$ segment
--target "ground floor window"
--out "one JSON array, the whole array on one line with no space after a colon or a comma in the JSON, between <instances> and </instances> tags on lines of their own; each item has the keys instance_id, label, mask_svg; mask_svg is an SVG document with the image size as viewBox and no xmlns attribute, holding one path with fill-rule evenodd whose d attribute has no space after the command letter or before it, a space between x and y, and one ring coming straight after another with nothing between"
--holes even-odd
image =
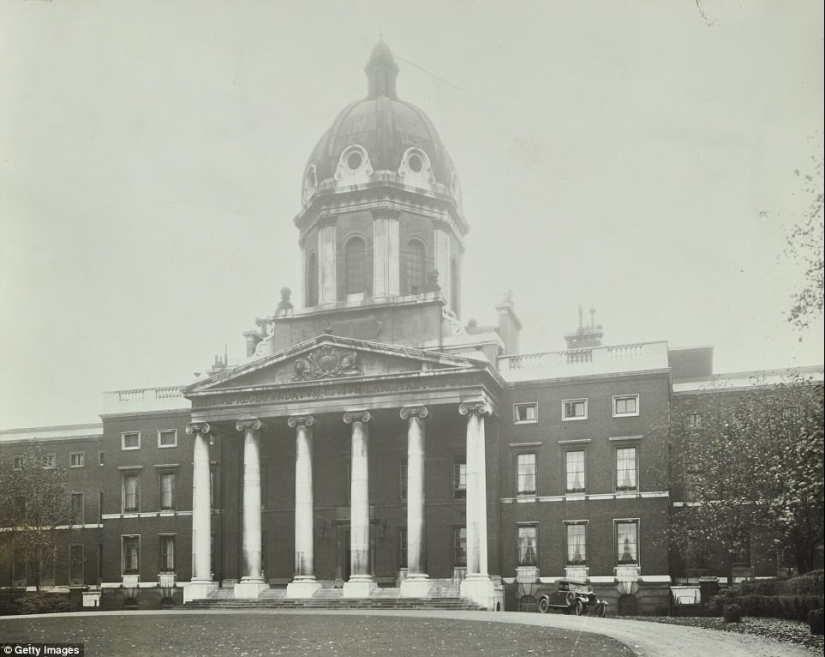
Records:
<instances>
[{"instance_id":1,"label":"ground floor window","mask_svg":"<svg viewBox=\"0 0 825 657\"><path fill-rule=\"evenodd\" d=\"M84 550L83 545L78 544L70 546L70 572L69 574L70 584L82 584L84 579Z\"/></svg>"},{"instance_id":2,"label":"ground floor window","mask_svg":"<svg viewBox=\"0 0 825 657\"><path fill-rule=\"evenodd\" d=\"M466 527L455 527L453 530L453 563L454 567L467 567L467 532Z\"/></svg>"},{"instance_id":3,"label":"ground floor window","mask_svg":"<svg viewBox=\"0 0 825 657\"><path fill-rule=\"evenodd\" d=\"M586 523L569 523L565 525L566 533L566 565L586 565L587 561L586 542Z\"/></svg>"},{"instance_id":4,"label":"ground floor window","mask_svg":"<svg viewBox=\"0 0 825 657\"><path fill-rule=\"evenodd\" d=\"M123 570L124 574L139 574L139 549L140 537L136 535L132 536L124 536L122 540L123 542L122 554L123 562Z\"/></svg>"},{"instance_id":5,"label":"ground floor window","mask_svg":"<svg viewBox=\"0 0 825 657\"><path fill-rule=\"evenodd\" d=\"M160 535L160 572L175 572L175 536L171 535Z\"/></svg>"},{"instance_id":6,"label":"ground floor window","mask_svg":"<svg viewBox=\"0 0 825 657\"><path fill-rule=\"evenodd\" d=\"M537 566L537 528L534 524L528 526L520 526L518 529L518 566Z\"/></svg>"},{"instance_id":7,"label":"ground floor window","mask_svg":"<svg viewBox=\"0 0 825 657\"><path fill-rule=\"evenodd\" d=\"M399 528L398 533L398 559L399 569L408 568L407 553L407 528Z\"/></svg>"},{"instance_id":8,"label":"ground floor window","mask_svg":"<svg viewBox=\"0 0 825 657\"><path fill-rule=\"evenodd\" d=\"M636 565L639 563L638 556L638 521L632 520L626 521L616 521L617 551L617 563L620 565Z\"/></svg>"}]
</instances>

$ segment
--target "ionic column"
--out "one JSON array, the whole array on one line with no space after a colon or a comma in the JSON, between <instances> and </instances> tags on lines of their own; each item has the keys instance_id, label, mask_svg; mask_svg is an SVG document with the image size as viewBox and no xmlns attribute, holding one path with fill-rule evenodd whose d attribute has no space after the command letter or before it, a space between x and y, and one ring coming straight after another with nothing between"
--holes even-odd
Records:
<instances>
[{"instance_id":1,"label":"ionic column","mask_svg":"<svg viewBox=\"0 0 825 657\"><path fill-rule=\"evenodd\" d=\"M186 426L186 434L194 436L193 457L193 488L192 499L193 503L192 524L192 573L190 585L184 589L184 597L186 601L207 597L211 591L218 587L212 579L211 564L211 487L209 444L210 425L205 422L194 422Z\"/></svg>"},{"instance_id":2,"label":"ionic column","mask_svg":"<svg viewBox=\"0 0 825 657\"><path fill-rule=\"evenodd\" d=\"M369 551L369 489L368 466L368 423L371 415L366 411L357 411L344 413L344 422L352 425L351 478L351 514L350 525L351 547L351 573L349 581L344 584L343 597L367 597L376 586L370 574Z\"/></svg>"},{"instance_id":3,"label":"ionic column","mask_svg":"<svg viewBox=\"0 0 825 657\"><path fill-rule=\"evenodd\" d=\"M424 419L428 414L428 408L421 406L401 408L400 417L408 421L407 494L407 555L408 575L401 586L401 597L425 597L429 591L428 576L425 571L426 557L424 469L425 463L425 432Z\"/></svg>"},{"instance_id":4,"label":"ionic column","mask_svg":"<svg viewBox=\"0 0 825 657\"><path fill-rule=\"evenodd\" d=\"M300 415L288 417L288 425L296 430L295 508L295 562L294 579L287 587L287 598L310 598L321 586L314 576L314 515L312 453L312 427L315 421L313 415Z\"/></svg>"},{"instance_id":5,"label":"ionic column","mask_svg":"<svg viewBox=\"0 0 825 657\"><path fill-rule=\"evenodd\" d=\"M246 418L236 422L236 431L244 431L243 456L243 502L242 525L242 580L234 587L235 598L258 598L261 590L268 587L263 580L261 568L261 509L260 432L262 422L255 418Z\"/></svg>"},{"instance_id":6,"label":"ionic column","mask_svg":"<svg viewBox=\"0 0 825 657\"><path fill-rule=\"evenodd\" d=\"M466 499L467 537L467 576L461 585L461 596L470 598L487 609L495 608L494 591L488 572L487 541L487 502L486 479L485 416L491 413L490 407L484 402L463 403L459 407L459 413L467 416L467 444L466 467L467 484Z\"/></svg>"}]
</instances>

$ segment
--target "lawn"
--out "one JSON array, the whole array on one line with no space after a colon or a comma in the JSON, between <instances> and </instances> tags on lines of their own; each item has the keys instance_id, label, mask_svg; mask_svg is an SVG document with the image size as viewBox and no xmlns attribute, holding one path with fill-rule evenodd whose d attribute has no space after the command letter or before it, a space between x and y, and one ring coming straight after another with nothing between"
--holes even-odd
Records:
<instances>
[{"instance_id":1,"label":"lawn","mask_svg":"<svg viewBox=\"0 0 825 657\"><path fill-rule=\"evenodd\" d=\"M634 652L609 637L571 631L486 621L463 621L408 617L401 618L364 615L339 616L322 613L222 614L169 614L74 616L41 618L31 617L0 620L0 642L28 642L84 643L86 656L159 657L163 656L246 657L281 655L296 657L325 655L462 656L514 656L556 654L631 657Z\"/></svg>"}]
</instances>

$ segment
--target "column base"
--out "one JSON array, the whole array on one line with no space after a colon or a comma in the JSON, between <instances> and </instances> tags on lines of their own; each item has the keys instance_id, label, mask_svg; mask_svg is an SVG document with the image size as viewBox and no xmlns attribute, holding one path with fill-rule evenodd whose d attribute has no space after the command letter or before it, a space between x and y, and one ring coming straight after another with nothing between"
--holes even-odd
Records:
<instances>
[{"instance_id":1,"label":"column base","mask_svg":"<svg viewBox=\"0 0 825 657\"><path fill-rule=\"evenodd\" d=\"M302 577L296 577L294 581L287 584L286 595L287 598L312 598L315 592L321 588L321 583L314 578Z\"/></svg>"},{"instance_id":2,"label":"column base","mask_svg":"<svg viewBox=\"0 0 825 657\"><path fill-rule=\"evenodd\" d=\"M460 588L460 596L474 602L487 611L496 609L496 595L494 585L492 581L488 575L472 574L466 577L461 583Z\"/></svg>"},{"instance_id":3,"label":"column base","mask_svg":"<svg viewBox=\"0 0 825 657\"><path fill-rule=\"evenodd\" d=\"M424 598L428 597L432 585L427 575L410 575L401 583L400 590L400 597L405 598Z\"/></svg>"},{"instance_id":4,"label":"column base","mask_svg":"<svg viewBox=\"0 0 825 657\"><path fill-rule=\"evenodd\" d=\"M343 586L343 598L368 598L374 590L379 588L369 575L351 577Z\"/></svg>"},{"instance_id":5,"label":"column base","mask_svg":"<svg viewBox=\"0 0 825 657\"><path fill-rule=\"evenodd\" d=\"M235 599L258 599L262 591L267 590L270 586L261 579L247 579L243 578L240 582L235 585L234 590L234 595Z\"/></svg>"},{"instance_id":6,"label":"column base","mask_svg":"<svg viewBox=\"0 0 825 657\"><path fill-rule=\"evenodd\" d=\"M183 599L184 603L195 600L208 598L212 593L218 589L218 585L217 582L206 580L193 580L187 585L183 587Z\"/></svg>"}]
</instances>

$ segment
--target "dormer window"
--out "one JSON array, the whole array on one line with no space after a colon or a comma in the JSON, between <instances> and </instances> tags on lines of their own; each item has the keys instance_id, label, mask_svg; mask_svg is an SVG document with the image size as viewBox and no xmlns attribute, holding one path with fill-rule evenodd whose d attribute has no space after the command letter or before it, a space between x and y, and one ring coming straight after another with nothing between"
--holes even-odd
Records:
<instances>
[{"instance_id":1,"label":"dormer window","mask_svg":"<svg viewBox=\"0 0 825 657\"><path fill-rule=\"evenodd\" d=\"M341 154L335 176L336 182L346 185L351 185L365 183L369 181L369 177L374 173L367 151L360 145L355 144L346 148Z\"/></svg>"},{"instance_id":2,"label":"dormer window","mask_svg":"<svg viewBox=\"0 0 825 657\"><path fill-rule=\"evenodd\" d=\"M416 148L409 148L403 155L401 164L398 173L406 184L417 187L426 189L430 189L435 181L429 158L423 150Z\"/></svg>"},{"instance_id":3,"label":"dormer window","mask_svg":"<svg viewBox=\"0 0 825 657\"><path fill-rule=\"evenodd\" d=\"M307 169L304 180L303 199L304 204L307 204L317 190L317 174L315 165L313 164Z\"/></svg>"}]
</instances>

